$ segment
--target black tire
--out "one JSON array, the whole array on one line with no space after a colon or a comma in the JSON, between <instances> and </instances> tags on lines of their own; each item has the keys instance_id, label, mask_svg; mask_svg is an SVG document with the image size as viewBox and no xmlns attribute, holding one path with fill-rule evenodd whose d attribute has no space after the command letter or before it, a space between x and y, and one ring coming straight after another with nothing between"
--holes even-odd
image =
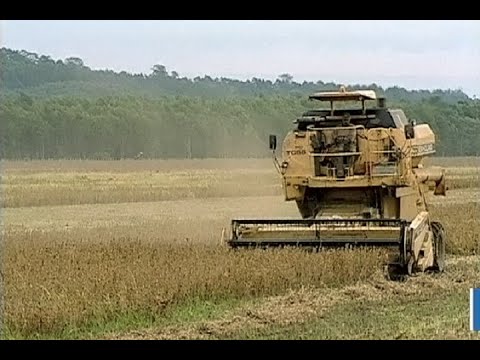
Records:
<instances>
[{"instance_id":1,"label":"black tire","mask_svg":"<svg viewBox=\"0 0 480 360\"><path fill-rule=\"evenodd\" d=\"M391 263L393 264L387 264L385 267L384 274L386 279L390 281L400 282L404 282L407 281L408 277L405 267L399 264L394 263L396 264Z\"/></svg>"},{"instance_id":2,"label":"black tire","mask_svg":"<svg viewBox=\"0 0 480 360\"><path fill-rule=\"evenodd\" d=\"M445 247L446 237L444 228L441 223L437 222L433 222L431 223L433 234L434 256L434 261L433 270L437 272L443 272L445 267L445 256L446 252Z\"/></svg>"}]
</instances>

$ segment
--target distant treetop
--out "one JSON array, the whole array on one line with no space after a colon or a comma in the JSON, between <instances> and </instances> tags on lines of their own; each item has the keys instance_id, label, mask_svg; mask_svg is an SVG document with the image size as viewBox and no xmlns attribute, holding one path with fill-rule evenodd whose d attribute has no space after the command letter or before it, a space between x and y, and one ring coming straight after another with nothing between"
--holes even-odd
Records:
<instances>
[{"instance_id":1,"label":"distant treetop","mask_svg":"<svg viewBox=\"0 0 480 360\"><path fill-rule=\"evenodd\" d=\"M14 50L0 47L0 62L2 66L1 80L3 88L9 92L21 90L28 94L40 97L62 95L92 97L108 95L133 95L148 96L177 95L211 97L225 97L232 96L241 97L277 95L305 95L318 91L338 89L339 84L314 81L295 82L293 76L288 73L279 74L275 82L257 77L244 81L222 77L214 79L207 75L191 78L181 77L177 71L167 69L163 64L153 64L150 74L135 74L124 71L118 72L110 70L91 70L80 57L72 56L63 60L53 60L50 56L40 55L24 50ZM396 86L384 89L375 84L346 84L349 89L372 89L392 100L405 101L421 101L435 97L446 103L473 100L461 90L409 90Z\"/></svg>"}]
</instances>

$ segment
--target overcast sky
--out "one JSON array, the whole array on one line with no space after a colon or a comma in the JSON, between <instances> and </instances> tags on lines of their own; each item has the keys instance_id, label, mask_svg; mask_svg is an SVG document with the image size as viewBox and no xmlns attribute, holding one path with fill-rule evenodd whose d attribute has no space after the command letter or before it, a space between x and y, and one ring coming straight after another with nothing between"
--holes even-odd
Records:
<instances>
[{"instance_id":1,"label":"overcast sky","mask_svg":"<svg viewBox=\"0 0 480 360\"><path fill-rule=\"evenodd\" d=\"M81 57L87 66L96 69L150 73L153 64L164 64L168 71L176 70L181 76L191 77L209 75L213 77L222 76L243 79L254 77L274 79L281 73L291 73L296 81L313 80L368 84L375 83L384 86L398 85L411 89L451 88L464 90L468 95L480 97L480 21L371 21L324 21L236 20L222 21L162 20L154 21L124 20L120 21L80 20L58 21L50 20L28 21L3 21L0 28L2 46L18 50L23 49L61 59L71 56Z\"/></svg>"}]
</instances>

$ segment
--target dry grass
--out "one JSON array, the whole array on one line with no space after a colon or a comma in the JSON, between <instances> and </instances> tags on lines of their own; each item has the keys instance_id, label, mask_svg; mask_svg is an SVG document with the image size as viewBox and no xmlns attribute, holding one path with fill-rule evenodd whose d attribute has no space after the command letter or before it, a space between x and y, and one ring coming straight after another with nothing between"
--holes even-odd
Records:
<instances>
[{"instance_id":1,"label":"dry grass","mask_svg":"<svg viewBox=\"0 0 480 360\"><path fill-rule=\"evenodd\" d=\"M445 167L446 182L448 189L452 190L455 189L462 189L469 188L480 187L480 166L476 167L472 166L457 166L453 167Z\"/></svg>"},{"instance_id":2,"label":"dry grass","mask_svg":"<svg viewBox=\"0 0 480 360\"><path fill-rule=\"evenodd\" d=\"M124 161L85 161L5 162L5 207L43 206L155 201L197 198L244 196L277 195L281 193L281 183L271 161L263 160L188 160L182 161L178 160L153 160L139 161L128 160Z\"/></svg>"},{"instance_id":3,"label":"dry grass","mask_svg":"<svg viewBox=\"0 0 480 360\"><path fill-rule=\"evenodd\" d=\"M196 221L194 229L169 227L168 223L145 226L138 224L86 228L79 226L71 228L11 228L6 233L7 242L5 262L5 274L7 294L6 311L7 326L12 333L27 336L37 334L55 334L67 328L81 327L93 321L102 322L130 313L143 312L157 318L172 306L186 302L194 298L204 300L223 298L275 295L304 286L324 287L351 284L370 278L380 269L385 258L382 251L340 251L324 253L310 253L300 250L288 249L265 251L231 251L217 244L215 237L221 222L211 224L212 228L206 228L208 219ZM479 253L480 247L478 235L480 224L474 216L478 210L478 203L433 206L433 217L445 224L448 234L448 253L464 254ZM180 236L181 231L195 240L190 243Z\"/></svg>"},{"instance_id":4,"label":"dry grass","mask_svg":"<svg viewBox=\"0 0 480 360\"><path fill-rule=\"evenodd\" d=\"M240 160L208 159L206 160L165 160L83 161L75 160L12 162L5 162L4 167L6 176L3 180L5 187L4 206L8 208L17 207L111 203L157 201L199 198L278 195L282 194L280 179L270 159ZM434 165L452 164L446 169L448 189L455 189L476 187L480 186L480 167L477 160L458 158L457 163L450 158L440 160L435 158Z\"/></svg>"},{"instance_id":5,"label":"dry grass","mask_svg":"<svg viewBox=\"0 0 480 360\"><path fill-rule=\"evenodd\" d=\"M5 207L93 204L106 203L136 202L218 197L245 196L277 195L281 193L281 186L279 178L269 170L199 170L159 172L148 172L144 171L123 173L97 172L85 172L15 174L7 175L4 181L6 187L5 196Z\"/></svg>"},{"instance_id":6,"label":"dry grass","mask_svg":"<svg viewBox=\"0 0 480 360\"><path fill-rule=\"evenodd\" d=\"M470 156L472 157L435 157L427 158L425 162L426 164L430 165L447 167L476 167L476 168L480 167L480 157Z\"/></svg>"},{"instance_id":7,"label":"dry grass","mask_svg":"<svg viewBox=\"0 0 480 360\"><path fill-rule=\"evenodd\" d=\"M321 287L327 285L339 285L369 278L377 269L381 257L379 251L357 251L322 253L310 253L299 250L271 250L233 251L217 245L179 245L120 239L92 241L65 241L64 234L33 232L8 240L5 258L6 300L6 324L12 333L27 335L58 332L65 328L82 326L93 320L100 322L129 313L145 312L158 317L169 306L181 303L193 298L206 299L255 296L277 294L306 285Z\"/></svg>"},{"instance_id":8,"label":"dry grass","mask_svg":"<svg viewBox=\"0 0 480 360\"><path fill-rule=\"evenodd\" d=\"M238 304L210 319L201 318L197 320L134 329L133 331L115 331L105 334L103 338L120 339L256 339L261 338L284 339L397 339L402 338L425 339L480 339L480 335L469 331L468 297L469 289L477 284L480 271L480 260L474 257L456 257L448 259L448 271L440 275L422 274L410 278L406 283L389 281L379 272L368 279L355 284L332 288L305 287L295 290L290 290L281 296L266 297Z\"/></svg>"},{"instance_id":9,"label":"dry grass","mask_svg":"<svg viewBox=\"0 0 480 360\"><path fill-rule=\"evenodd\" d=\"M469 203L457 204L447 204L443 205L439 204L431 207L433 219L439 221L444 225L447 235L447 241L446 245L448 253L460 255L480 255L480 222L478 215L480 212L480 202L475 202Z\"/></svg>"},{"instance_id":10,"label":"dry grass","mask_svg":"<svg viewBox=\"0 0 480 360\"><path fill-rule=\"evenodd\" d=\"M149 172L171 172L197 170L260 170L274 166L271 159L176 159L160 160L156 159L154 160L120 160L116 161L98 160L44 160L22 161L3 161L4 170L9 174L60 173L71 172L78 173L93 172L126 173L133 172L135 173L144 171Z\"/></svg>"},{"instance_id":11,"label":"dry grass","mask_svg":"<svg viewBox=\"0 0 480 360\"><path fill-rule=\"evenodd\" d=\"M204 299L275 295L304 286L324 287L351 284L370 278L380 267L384 259L383 252L352 251L348 252L312 253L296 250L268 251L230 251L217 244L221 229L229 218L242 214L280 216L288 212L281 196L241 199L240 195L263 195L280 190L276 173L265 170L261 159L241 168L242 161L214 161L164 162L147 161L115 162L57 162L7 163L4 183L7 205L5 220L5 239L6 322L12 334L58 333L69 327L81 327L94 320L101 322L127 313L142 312L160 316L170 307L193 298ZM445 199L432 204L433 216L446 226L448 237L448 252L454 254L480 254L478 202L449 202ZM447 169L463 178L479 175L478 169L470 163ZM138 202L178 198L203 199L152 203ZM29 205L82 204L88 205L14 208ZM93 204L137 201L133 204ZM232 201L212 198L218 196L230 197ZM463 183L469 187L477 185L472 181ZM165 166L157 172L159 163Z\"/></svg>"}]
</instances>

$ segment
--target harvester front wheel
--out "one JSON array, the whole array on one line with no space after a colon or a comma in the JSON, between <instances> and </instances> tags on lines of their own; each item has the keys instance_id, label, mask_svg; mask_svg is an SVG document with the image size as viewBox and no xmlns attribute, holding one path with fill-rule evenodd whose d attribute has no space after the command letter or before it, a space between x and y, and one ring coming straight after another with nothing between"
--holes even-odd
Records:
<instances>
[{"instance_id":1,"label":"harvester front wheel","mask_svg":"<svg viewBox=\"0 0 480 360\"><path fill-rule=\"evenodd\" d=\"M438 222L432 222L431 224L433 233L434 243L434 261L433 270L439 272L443 272L445 265L445 243L446 237L444 228L442 224Z\"/></svg>"}]
</instances>

